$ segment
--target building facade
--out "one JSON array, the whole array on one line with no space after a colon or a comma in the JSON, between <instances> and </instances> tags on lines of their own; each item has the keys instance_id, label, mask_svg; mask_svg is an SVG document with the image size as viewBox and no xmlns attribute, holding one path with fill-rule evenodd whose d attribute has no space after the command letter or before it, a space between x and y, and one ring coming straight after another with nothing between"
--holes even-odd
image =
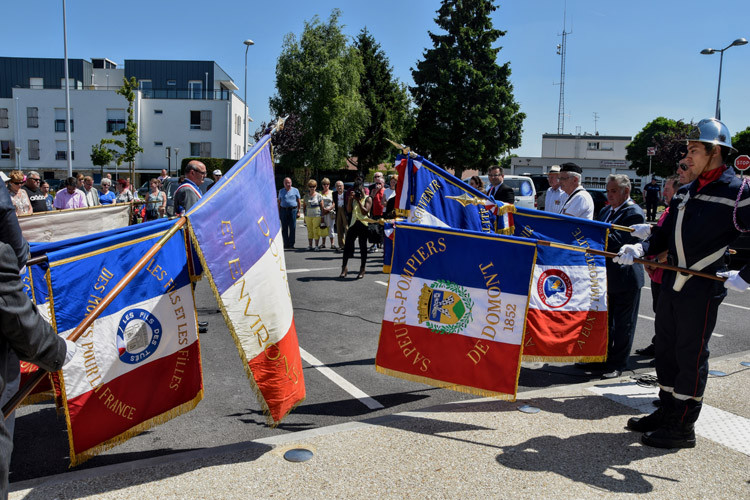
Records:
<instances>
[{"instance_id":1,"label":"building facade","mask_svg":"<svg viewBox=\"0 0 750 500\"><path fill-rule=\"evenodd\" d=\"M629 176L634 187L642 187L650 180L637 176L634 170L630 170L630 162L625 159L627 153L626 147L633 139L629 136L609 136L585 134L580 135L568 134L543 134L542 139L542 157L515 157L511 159L511 173L518 175L529 174L546 174L552 165L560 165L567 162L577 163L583 170L582 178L584 186L591 187L603 187L609 174L624 174Z\"/></svg>"},{"instance_id":2,"label":"building facade","mask_svg":"<svg viewBox=\"0 0 750 500\"><path fill-rule=\"evenodd\" d=\"M169 169L175 176L182 158L195 156L240 159L244 151L243 124L246 108L244 102L233 92L239 89L229 76L213 61L126 60L122 69L108 59L69 59L72 157L72 171L93 175L97 181L102 170L91 163L91 148L105 138L118 138L112 132L126 127L128 101L117 93L125 78L135 77L139 86L134 103L134 118L138 126L139 145L145 150L135 157L136 184L158 175L161 169ZM0 170L6 172L13 169L36 170L47 179L67 177L67 148L64 59L0 57ZM104 171L116 173L115 162ZM128 166L122 165L118 170L123 173Z\"/></svg>"}]
</instances>

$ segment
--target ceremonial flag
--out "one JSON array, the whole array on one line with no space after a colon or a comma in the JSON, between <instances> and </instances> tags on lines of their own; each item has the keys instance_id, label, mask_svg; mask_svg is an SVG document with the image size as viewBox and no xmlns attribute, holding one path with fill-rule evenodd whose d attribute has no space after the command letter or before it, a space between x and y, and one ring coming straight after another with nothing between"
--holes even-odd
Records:
<instances>
[{"instance_id":1,"label":"ceremonial flag","mask_svg":"<svg viewBox=\"0 0 750 500\"><path fill-rule=\"evenodd\" d=\"M406 217L409 223L443 227L450 227L485 232L494 232L507 226L507 219L504 223L502 217L498 219L498 215L503 216L513 209L513 205L505 205L501 202L497 202L441 168L420 156L414 158L399 154L396 161L396 168L399 173L399 179L396 191L396 202L397 214Z\"/></svg>"},{"instance_id":2,"label":"ceremonial flag","mask_svg":"<svg viewBox=\"0 0 750 500\"><path fill-rule=\"evenodd\" d=\"M516 394L531 276L536 256L536 244L528 239L409 224L396 224L392 265L376 360L376 371L405 379L474 394L514 399Z\"/></svg>"},{"instance_id":3,"label":"ceremonial flag","mask_svg":"<svg viewBox=\"0 0 750 500\"><path fill-rule=\"evenodd\" d=\"M195 308L187 263L185 231L179 231L132 280L77 341L76 356L62 372L63 402L68 423L71 464L75 465L147 429L192 409L202 399L203 391ZM47 253L53 317L58 334L67 337L119 281L174 223L165 219L156 224L147 225L115 235Z\"/></svg>"},{"instance_id":4,"label":"ceremonial flag","mask_svg":"<svg viewBox=\"0 0 750 500\"><path fill-rule=\"evenodd\" d=\"M602 361L606 358L608 325L607 310L607 281L604 257L578 251L540 245L532 282L528 322L522 358L526 361ZM570 245L580 249L605 250L610 224L529 209L517 208L514 215L514 235Z\"/></svg>"},{"instance_id":5,"label":"ceremonial flag","mask_svg":"<svg viewBox=\"0 0 750 500\"><path fill-rule=\"evenodd\" d=\"M18 217L19 224L26 240L30 242L54 242L128 226L131 213L131 204L115 204L91 207L43 212Z\"/></svg>"},{"instance_id":6,"label":"ceremonial flag","mask_svg":"<svg viewBox=\"0 0 750 500\"><path fill-rule=\"evenodd\" d=\"M270 148L270 136L265 136L231 169L227 172L187 214L191 235L226 322L238 348L247 374L252 381L263 410L274 425L306 397L300 354L286 270ZM247 192L252 186L252 196Z\"/></svg>"}]
</instances>

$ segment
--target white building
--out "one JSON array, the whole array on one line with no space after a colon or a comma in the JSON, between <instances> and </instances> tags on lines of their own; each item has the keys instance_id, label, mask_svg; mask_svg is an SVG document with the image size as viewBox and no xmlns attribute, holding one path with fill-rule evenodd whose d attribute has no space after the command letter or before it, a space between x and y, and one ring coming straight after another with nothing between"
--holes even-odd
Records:
<instances>
[{"instance_id":1,"label":"white building","mask_svg":"<svg viewBox=\"0 0 750 500\"><path fill-rule=\"evenodd\" d=\"M626 148L633 138L629 136L605 136L586 134L581 135L565 134L542 134L542 157L515 157L511 159L511 173L516 175L529 174L546 174L551 166L571 162L580 166L583 171L583 184L589 187L604 187L607 175L612 174L627 174L635 187L640 187L646 184L650 179L638 177L634 171L629 168L631 162L625 159L627 153Z\"/></svg>"},{"instance_id":2,"label":"white building","mask_svg":"<svg viewBox=\"0 0 750 500\"><path fill-rule=\"evenodd\" d=\"M123 78L136 77L139 85L134 104L134 117L138 127L139 145L145 150L136 156L137 185L169 168L173 175L178 171L181 159L188 157L208 157L240 159L244 152L243 130L244 102L233 92L239 89L227 74L213 61L176 61L126 60L123 69L107 59L69 59L72 155L72 171L92 175L98 180L100 170L90 162L91 148L105 138L116 138L111 132L124 128L127 121L127 100L116 92L122 86ZM0 170L7 172L12 169L37 170L46 179L67 177L67 139L63 59L53 59L0 57ZM114 163L105 171L115 173Z\"/></svg>"}]
</instances>

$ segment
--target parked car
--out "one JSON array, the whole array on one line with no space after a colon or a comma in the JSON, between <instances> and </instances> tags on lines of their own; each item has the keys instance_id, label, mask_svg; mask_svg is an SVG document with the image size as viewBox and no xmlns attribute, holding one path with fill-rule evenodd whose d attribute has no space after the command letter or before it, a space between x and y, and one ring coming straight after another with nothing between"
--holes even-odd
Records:
<instances>
[{"instance_id":1,"label":"parked car","mask_svg":"<svg viewBox=\"0 0 750 500\"><path fill-rule=\"evenodd\" d=\"M45 180L49 185L50 192L56 192L64 182L64 180L60 179L45 179Z\"/></svg>"},{"instance_id":2,"label":"parked car","mask_svg":"<svg viewBox=\"0 0 750 500\"><path fill-rule=\"evenodd\" d=\"M608 204L606 193L606 189L600 188L586 188L586 189L592 197L594 204L594 219L596 219L601 210Z\"/></svg>"},{"instance_id":3,"label":"parked car","mask_svg":"<svg viewBox=\"0 0 750 500\"><path fill-rule=\"evenodd\" d=\"M503 183L510 187L514 190L515 200L515 206L526 208L536 209L536 189L534 183L530 177L513 175L508 174L504 176ZM488 175L479 175L484 187L484 191L488 190L490 186ZM468 184L470 176L462 180Z\"/></svg>"}]
</instances>

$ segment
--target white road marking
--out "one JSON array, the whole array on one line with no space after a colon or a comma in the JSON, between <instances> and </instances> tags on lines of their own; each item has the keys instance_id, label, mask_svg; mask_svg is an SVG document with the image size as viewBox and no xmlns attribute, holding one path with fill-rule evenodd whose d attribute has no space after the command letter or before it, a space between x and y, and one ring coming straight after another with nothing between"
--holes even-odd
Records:
<instances>
[{"instance_id":1,"label":"white road marking","mask_svg":"<svg viewBox=\"0 0 750 500\"><path fill-rule=\"evenodd\" d=\"M380 403L375 400L346 380L309 353L300 347L299 349L302 358L314 368L353 397L357 399L370 409L375 410L385 408Z\"/></svg>"},{"instance_id":2,"label":"white road marking","mask_svg":"<svg viewBox=\"0 0 750 500\"><path fill-rule=\"evenodd\" d=\"M732 307L745 310L750 310L750 307L741 306L727 303L722 303L721 305L725 306Z\"/></svg>"},{"instance_id":3,"label":"white road marking","mask_svg":"<svg viewBox=\"0 0 750 500\"><path fill-rule=\"evenodd\" d=\"M387 287L388 285L388 283L386 282L376 280L375 283L380 284Z\"/></svg>"},{"instance_id":4,"label":"white road marking","mask_svg":"<svg viewBox=\"0 0 750 500\"><path fill-rule=\"evenodd\" d=\"M638 317L642 319L653 321L655 321L655 319L651 317L639 314Z\"/></svg>"},{"instance_id":5,"label":"white road marking","mask_svg":"<svg viewBox=\"0 0 750 500\"><path fill-rule=\"evenodd\" d=\"M326 267L322 268L316 268L310 269L306 268L294 269L287 269L287 274L302 273L320 271L336 269L340 269L340 267Z\"/></svg>"}]
</instances>

